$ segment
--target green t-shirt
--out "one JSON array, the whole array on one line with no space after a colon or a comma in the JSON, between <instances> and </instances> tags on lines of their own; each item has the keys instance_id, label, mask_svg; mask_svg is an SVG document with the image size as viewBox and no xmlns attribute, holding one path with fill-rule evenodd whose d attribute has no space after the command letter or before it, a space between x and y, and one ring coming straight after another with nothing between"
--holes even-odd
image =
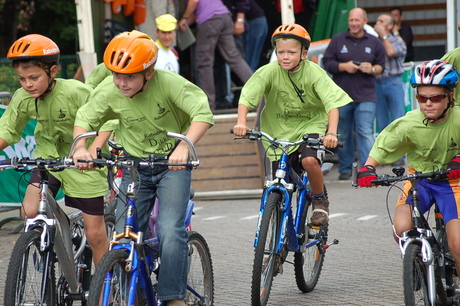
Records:
<instances>
[{"instance_id":1,"label":"green t-shirt","mask_svg":"<svg viewBox=\"0 0 460 306\"><path fill-rule=\"evenodd\" d=\"M445 54L441 59L450 63L453 65L460 71L460 48L457 48ZM454 97L456 101L456 105L460 105L460 89L458 85L454 90Z\"/></svg>"},{"instance_id":2,"label":"green t-shirt","mask_svg":"<svg viewBox=\"0 0 460 306\"><path fill-rule=\"evenodd\" d=\"M89 86L94 89L98 85L108 76L112 76L112 72L108 69L104 63L100 63L90 74L85 80L85 84Z\"/></svg>"},{"instance_id":3,"label":"green t-shirt","mask_svg":"<svg viewBox=\"0 0 460 306\"><path fill-rule=\"evenodd\" d=\"M129 154L139 157L147 157L151 154L168 155L175 146L176 139L165 136L167 132L185 133L192 121L206 122L213 125L213 116L209 106L207 97L201 89L177 74L162 70L156 70L148 82L147 89L131 98L123 96L113 83L113 77L108 77L92 92L88 103L79 110L75 124L89 131L98 129L101 124L108 120L119 119L120 124L117 130L117 140Z\"/></svg>"},{"instance_id":4,"label":"green t-shirt","mask_svg":"<svg viewBox=\"0 0 460 306\"><path fill-rule=\"evenodd\" d=\"M430 172L440 169L446 169L449 163L456 154L460 153L460 113L460 108L451 108L448 116L445 121L438 123L430 123L426 126L422 123L425 117L423 113L418 109L409 112L404 116L395 120L380 133L377 138L369 155L373 158L380 164L388 164L396 161L406 154L409 166L419 172Z\"/></svg>"},{"instance_id":5,"label":"green t-shirt","mask_svg":"<svg viewBox=\"0 0 460 306\"><path fill-rule=\"evenodd\" d=\"M20 140L22 132L27 123L31 119L35 119L37 123L34 134L37 145L33 156L47 158L60 158L68 155L72 142L75 117L78 110L86 101L92 89L78 80L56 79L55 87L51 93L47 94L43 100L32 98L22 87L16 91L8 108L0 119L0 138L4 139L10 145L16 143ZM90 198L105 195L108 191L106 169L81 172L76 169L67 169L61 172L51 173L61 181L63 191L67 196L82 198ZM108 122L100 131L110 131L115 127L116 121L111 126Z\"/></svg>"},{"instance_id":6,"label":"green t-shirt","mask_svg":"<svg viewBox=\"0 0 460 306\"><path fill-rule=\"evenodd\" d=\"M243 87L239 103L244 105L251 109L257 107L262 98L265 97L265 105L262 111L260 129L278 139L287 139L291 141L298 141L305 133L324 135L328 121L328 115L329 111L352 102L351 98L331 79L323 69L313 62L304 60L299 70L290 74L291 79L302 92L302 97L305 103L301 102L288 76L288 72L281 68L277 62L272 62L258 69ZM272 161L280 157L276 154L272 150L268 150L269 157ZM291 147L289 153L295 151L297 147Z\"/></svg>"}]
</instances>

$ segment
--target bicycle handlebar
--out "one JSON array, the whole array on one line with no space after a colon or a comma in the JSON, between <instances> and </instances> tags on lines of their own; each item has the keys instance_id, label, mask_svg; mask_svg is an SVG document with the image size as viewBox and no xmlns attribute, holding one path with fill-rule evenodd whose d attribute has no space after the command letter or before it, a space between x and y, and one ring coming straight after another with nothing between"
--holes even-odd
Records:
<instances>
[{"instance_id":1,"label":"bicycle handlebar","mask_svg":"<svg viewBox=\"0 0 460 306\"><path fill-rule=\"evenodd\" d=\"M68 158L52 159L47 159L39 158L35 159L25 158L22 159L15 157L8 159L0 160L0 169L7 169L12 168L18 171L20 171L24 168L28 166L36 166L45 168L50 171L59 171L63 170L67 168L78 168L73 164L73 160Z\"/></svg>"},{"instance_id":2,"label":"bicycle handlebar","mask_svg":"<svg viewBox=\"0 0 460 306\"><path fill-rule=\"evenodd\" d=\"M432 172L420 173L416 173L404 175L401 173L395 173L397 176L393 176L386 174L378 176L376 180L372 180L371 183L381 186L390 186L392 183L407 180L413 181L423 179L430 179L434 181L445 180L449 171L444 169L440 169ZM397 170L393 172L397 172ZM397 169L399 168L394 168Z\"/></svg>"},{"instance_id":3,"label":"bicycle handlebar","mask_svg":"<svg viewBox=\"0 0 460 306\"><path fill-rule=\"evenodd\" d=\"M72 159L72 155L76 144L80 139L94 137L98 135L97 131L92 132L87 132L79 135L75 137L71 145L68 156L61 158L57 159L41 158L34 159L28 158L22 158L22 159L15 157L8 159L0 160L0 170L5 169L12 168L18 171L22 171L23 168L29 166L36 166L45 168L50 171L59 171L63 170L67 168L77 168L74 164Z\"/></svg>"},{"instance_id":4,"label":"bicycle handlebar","mask_svg":"<svg viewBox=\"0 0 460 306\"><path fill-rule=\"evenodd\" d=\"M129 168L150 167L152 168L156 166L184 166L190 169L199 167L200 162L197 155L195 147L193 143L189 138L184 135L178 133L170 132L166 132L168 137L176 138L185 141L188 145L190 149L191 160L184 164L182 163L168 163L168 156L162 156L160 157L153 154L146 158L141 158L129 156L120 156L116 155L100 154L104 159L101 158L92 160L78 160L78 162L93 163L97 166L101 167L105 166L110 167ZM121 147L116 147L116 149L124 149ZM113 149L116 146L112 146Z\"/></svg>"},{"instance_id":5,"label":"bicycle handlebar","mask_svg":"<svg viewBox=\"0 0 460 306\"><path fill-rule=\"evenodd\" d=\"M310 138L308 134L303 134L302 139L294 142L284 139L280 140L275 138L264 132L256 130L247 130L245 134L249 137L242 136L238 136L233 139L243 139L247 138L250 140L259 140L263 138L267 139L270 143L270 144L276 148L280 147L280 146L284 147L288 147L295 146L302 144L306 144L308 148L317 149L322 149L322 150L326 149L321 138ZM337 147L343 147L343 143L339 142ZM230 129L230 133L234 133L234 129Z\"/></svg>"}]
</instances>

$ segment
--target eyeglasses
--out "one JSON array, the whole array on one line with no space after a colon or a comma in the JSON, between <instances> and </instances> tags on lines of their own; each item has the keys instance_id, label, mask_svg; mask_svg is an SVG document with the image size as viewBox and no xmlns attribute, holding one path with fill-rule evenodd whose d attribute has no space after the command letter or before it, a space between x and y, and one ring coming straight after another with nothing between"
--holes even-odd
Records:
<instances>
[{"instance_id":1,"label":"eyeglasses","mask_svg":"<svg viewBox=\"0 0 460 306\"><path fill-rule=\"evenodd\" d=\"M427 102L428 98L433 103L441 102L448 96L445 94L440 94L429 96L427 96L418 94L417 93L416 98L420 103L424 103Z\"/></svg>"}]
</instances>

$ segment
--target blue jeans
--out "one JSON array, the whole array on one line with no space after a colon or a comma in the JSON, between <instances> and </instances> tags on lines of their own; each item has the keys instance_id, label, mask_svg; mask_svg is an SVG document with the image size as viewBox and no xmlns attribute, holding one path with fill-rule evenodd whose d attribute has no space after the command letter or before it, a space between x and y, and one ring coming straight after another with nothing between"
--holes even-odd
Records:
<instances>
[{"instance_id":1,"label":"blue jeans","mask_svg":"<svg viewBox=\"0 0 460 306\"><path fill-rule=\"evenodd\" d=\"M260 60L261 54L265 41L266 36L268 32L268 24L265 16L264 16L250 20L247 20L247 29L244 33L245 45L246 61L252 70L253 71L257 70Z\"/></svg>"},{"instance_id":2,"label":"blue jeans","mask_svg":"<svg viewBox=\"0 0 460 306\"><path fill-rule=\"evenodd\" d=\"M184 224L187 206L190 196L191 170L172 171L164 167L157 167L153 169L143 167L139 171L139 178L140 184L136 186L137 198L136 205L140 228L145 234L149 218L156 196L158 197L159 211L157 232L160 243L161 268L159 274L157 291L158 297L164 301L174 299L185 299L186 295L187 272L188 268L188 238ZM126 193L130 178L128 170L124 170L122 181L120 187L120 198L117 204L117 220L116 229L118 233L123 229L126 198L122 196Z\"/></svg>"},{"instance_id":3,"label":"blue jeans","mask_svg":"<svg viewBox=\"0 0 460 306\"><path fill-rule=\"evenodd\" d=\"M353 102L339 108L340 115L338 129L339 135L339 141L344 143L343 148L338 148L339 159L339 173L352 173L352 164L355 160L355 129L356 131L356 141L358 148L358 154L361 168L367 160L370 151L374 142L374 124L376 109L376 102Z\"/></svg>"},{"instance_id":4,"label":"blue jeans","mask_svg":"<svg viewBox=\"0 0 460 306\"><path fill-rule=\"evenodd\" d=\"M382 79L377 79L376 84L376 90L378 101L376 108L376 112L377 124L378 130L381 131L389 124L394 120L403 116L404 116L405 112L404 106L405 104L404 85L401 76L393 76L388 78Z\"/></svg>"}]
</instances>

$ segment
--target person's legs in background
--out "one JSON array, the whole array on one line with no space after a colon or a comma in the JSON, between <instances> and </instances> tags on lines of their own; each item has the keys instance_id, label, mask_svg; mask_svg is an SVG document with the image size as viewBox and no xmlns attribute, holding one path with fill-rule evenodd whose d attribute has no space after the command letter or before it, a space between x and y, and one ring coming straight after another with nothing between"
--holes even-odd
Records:
<instances>
[{"instance_id":1,"label":"person's legs in background","mask_svg":"<svg viewBox=\"0 0 460 306\"><path fill-rule=\"evenodd\" d=\"M268 26L267 21L265 16L246 21L248 26L248 27L244 34L246 54L246 60L252 71L256 71L259 66L260 59L266 36L268 33Z\"/></svg>"},{"instance_id":2,"label":"person's legs in background","mask_svg":"<svg viewBox=\"0 0 460 306\"><path fill-rule=\"evenodd\" d=\"M339 174L340 173L339 180L346 180L351 177L352 169L352 164L355 160L354 129L354 112L357 103L350 103L346 105L339 108L339 112L340 116L339 118L338 133L340 134L339 141L343 143L343 147L338 148Z\"/></svg>"},{"instance_id":3,"label":"person's legs in background","mask_svg":"<svg viewBox=\"0 0 460 306\"><path fill-rule=\"evenodd\" d=\"M208 98L209 103L212 110L216 109L215 100L215 89L213 69L215 49L219 36L223 30L223 26L221 20L218 15L197 26L196 44L196 54L195 58L197 75L196 84L204 91Z\"/></svg>"},{"instance_id":4,"label":"person's legs in background","mask_svg":"<svg viewBox=\"0 0 460 306\"><path fill-rule=\"evenodd\" d=\"M358 102L355 110L354 115L356 130L356 140L358 148L359 166L361 168L367 160L369 153L373 145L375 140L374 133L374 123L376 115L376 102Z\"/></svg>"},{"instance_id":5,"label":"person's legs in background","mask_svg":"<svg viewBox=\"0 0 460 306\"><path fill-rule=\"evenodd\" d=\"M378 132L382 131L390 122L390 116L388 106L387 96L385 93L385 87L386 80L384 79L378 79L376 82L376 87L377 101L378 101L376 105L376 120L377 124Z\"/></svg>"}]
</instances>

